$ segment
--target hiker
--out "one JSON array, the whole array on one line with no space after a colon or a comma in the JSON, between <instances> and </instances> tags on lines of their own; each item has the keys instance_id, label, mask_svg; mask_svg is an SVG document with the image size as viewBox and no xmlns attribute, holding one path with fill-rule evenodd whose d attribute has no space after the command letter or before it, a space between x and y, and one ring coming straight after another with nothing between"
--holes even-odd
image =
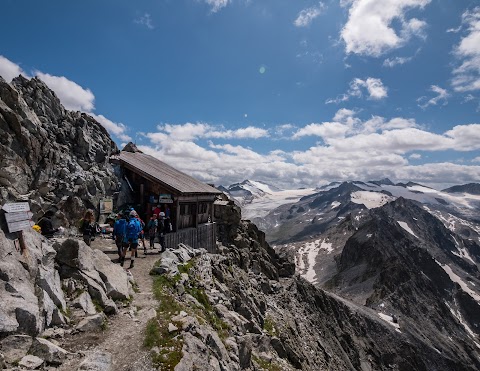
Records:
<instances>
[{"instance_id":1,"label":"hiker","mask_svg":"<svg viewBox=\"0 0 480 371\"><path fill-rule=\"evenodd\" d=\"M159 215L161 211L161 206L159 203L156 207L155 209L154 207L153 214Z\"/></svg>"},{"instance_id":2,"label":"hiker","mask_svg":"<svg viewBox=\"0 0 480 371\"><path fill-rule=\"evenodd\" d=\"M139 239L142 243L144 251L144 255L145 253L146 255L147 251L145 243L145 230L144 232L145 226L145 222L139 217L138 217L140 224L141 230L139 234ZM138 257L138 255L134 256L137 257Z\"/></svg>"},{"instance_id":3,"label":"hiker","mask_svg":"<svg viewBox=\"0 0 480 371\"><path fill-rule=\"evenodd\" d=\"M160 252L164 252L166 250L165 243L165 234L166 230L165 221L165 216L164 212L160 212L158 219L157 229L157 233L159 241L161 248Z\"/></svg>"},{"instance_id":4,"label":"hiker","mask_svg":"<svg viewBox=\"0 0 480 371\"><path fill-rule=\"evenodd\" d=\"M58 232L60 230L57 228L53 228L51 218L54 214L54 213L51 209L44 214L44 216L38 221L37 225L41 228L41 234L47 238L52 238L54 233Z\"/></svg>"},{"instance_id":5,"label":"hiker","mask_svg":"<svg viewBox=\"0 0 480 371\"><path fill-rule=\"evenodd\" d=\"M120 260L122 256L123 244L123 242L125 237L126 227L126 220L123 216L123 212L119 212L117 215L116 220L114 224L113 230L113 234L117 248L119 257Z\"/></svg>"},{"instance_id":6,"label":"hiker","mask_svg":"<svg viewBox=\"0 0 480 371\"><path fill-rule=\"evenodd\" d=\"M157 214L153 214L148 224L147 225L147 229L149 237L150 247L152 250L154 247L154 242L157 230L158 225Z\"/></svg>"},{"instance_id":7,"label":"hiker","mask_svg":"<svg viewBox=\"0 0 480 371\"><path fill-rule=\"evenodd\" d=\"M131 217L126 225L125 238L124 236L122 255L120 259L120 265L123 267L127 250L130 249L131 255L130 268L134 268L134 262L138 245L138 240L141 229L140 220L138 219L138 215L135 210L131 210L129 216Z\"/></svg>"},{"instance_id":8,"label":"hiker","mask_svg":"<svg viewBox=\"0 0 480 371\"><path fill-rule=\"evenodd\" d=\"M79 229L82 234L83 234L83 239L85 243L89 246L91 245L91 241L95 240L95 235L97 231L98 226L95 221L94 211L92 209L88 209L85 213L80 223L80 227Z\"/></svg>"}]
</instances>

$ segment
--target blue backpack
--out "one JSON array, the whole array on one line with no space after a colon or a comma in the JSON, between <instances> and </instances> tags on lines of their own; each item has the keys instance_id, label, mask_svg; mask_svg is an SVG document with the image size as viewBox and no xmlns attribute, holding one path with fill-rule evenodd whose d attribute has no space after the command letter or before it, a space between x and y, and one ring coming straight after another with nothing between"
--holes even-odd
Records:
<instances>
[{"instance_id":1,"label":"blue backpack","mask_svg":"<svg viewBox=\"0 0 480 371\"><path fill-rule=\"evenodd\" d=\"M139 236L139 234L142 228L141 229L140 221L136 218L131 218L128 222L126 228L126 234L125 236L127 240L137 240Z\"/></svg>"}]
</instances>

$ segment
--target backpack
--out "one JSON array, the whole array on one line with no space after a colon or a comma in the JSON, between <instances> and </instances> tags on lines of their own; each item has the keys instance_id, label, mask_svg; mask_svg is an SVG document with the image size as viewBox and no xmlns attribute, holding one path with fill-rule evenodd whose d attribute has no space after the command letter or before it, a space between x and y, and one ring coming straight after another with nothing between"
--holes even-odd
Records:
<instances>
[{"instance_id":1,"label":"backpack","mask_svg":"<svg viewBox=\"0 0 480 371\"><path fill-rule=\"evenodd\" d=\"M132 240L137 240L139 236L139 234L141 230L140 222L139 220L135 218L131 218L128 222L126 226L126 238L129 240L134 239Z\"/></svg>"}]
</instances>

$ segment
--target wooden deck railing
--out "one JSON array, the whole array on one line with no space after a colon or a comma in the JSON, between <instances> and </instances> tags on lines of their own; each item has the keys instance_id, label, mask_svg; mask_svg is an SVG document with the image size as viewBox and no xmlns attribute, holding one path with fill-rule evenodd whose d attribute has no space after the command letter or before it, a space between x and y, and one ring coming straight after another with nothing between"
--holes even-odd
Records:
<instances>
[{"instance_id":1,"label":"wooden deck railing","mask_svg":"<svg viewBox=\"0 0 480 371\"><path fill-rule=\"evenodd\" d=\"M193 248L205 248L209 252L214 252L216 244L216 230L215 223L206 223L198 226L198 228L188 228L180 230L176 232L168 233L165 236L165 242L167 248L175 248L179 243L183 243Z\"/></svg>"}]
</instances>

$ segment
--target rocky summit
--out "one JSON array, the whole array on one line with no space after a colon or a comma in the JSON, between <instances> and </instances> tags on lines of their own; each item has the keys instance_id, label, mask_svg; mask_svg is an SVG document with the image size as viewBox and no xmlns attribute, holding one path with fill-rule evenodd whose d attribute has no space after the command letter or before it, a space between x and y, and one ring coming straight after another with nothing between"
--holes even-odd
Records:
<instances>
[{"instance_id":1,"label":"rocky summit","mask_svg":"<svg viewBox=\"0 0 480 371\"><path fill-rule=\"evenodd\" d=\"M110 137L105 128L90 116L84 113L69 111L62 106L57 96L38 78L27 79L19 75L10 85L0 78L0 199L3 203L10 201L29 200L35 221L47 211L55 213L52 219L54 226L62 225L68 227L82 216L80 213L87 208L97 209L101 197L114 195L121 187L112 167L108 162L109 156L118 151L117 147Z\"/></svg>"},{"instance_id":2,"label":"rocky summit","mask_svg":"<svg viewBox=\"0 0 480 371\"><path fill-rule=\"evenodd\" d=\"M250 221L242 220L240 207L224 199L215 206L217 244L213 250L194 249L181 243L160 254L152 251L137 260L133 273L112 262L109 254L117 254L113 241L99 238L90 247L74 235L48 240L31 229L24 231L24 247L17 245L16 234L8 233L3 216L0 223L0 368L15 370L31 369L60 370L329 370L333 371L356 370L480 370L479 312L480 254L475 224L449 230L445 204L436 200L438 216L427 205L392 194L395 189L419 185L399 186L385 180L369 184L344 183L303 198L298 204L284 206L279 220L284 222L284 231L274 230L279 240L290 242L285 246L274 248L267 242L266 234ZM70 226L79 216L80 211L96 205L105 196L124 197L122 181L107 159L118 150L104 128L87 114L65 110L53 92L40 80L18 77L10 85L0 79L0 117L1 143L0 204L29 199L35 220L49 210L55 211L54 223ZM318 215L305 227L290 223L309 213ZM293 238L313 238L295 247ZM378 193L365 194L376 186Z\"/></svg>"}]
</instances>

